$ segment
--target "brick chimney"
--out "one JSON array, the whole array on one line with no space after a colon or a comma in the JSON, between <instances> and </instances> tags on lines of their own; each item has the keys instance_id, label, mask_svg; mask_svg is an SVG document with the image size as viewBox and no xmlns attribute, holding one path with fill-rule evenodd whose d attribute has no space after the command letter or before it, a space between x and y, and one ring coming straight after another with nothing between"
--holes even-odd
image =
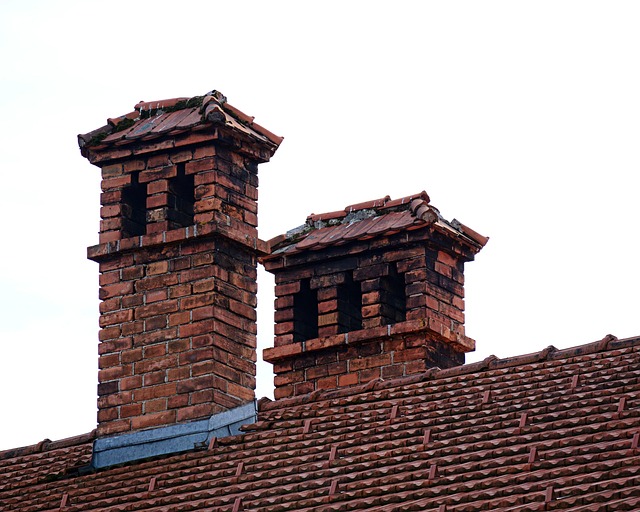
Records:
<instances>
[{"instance_id":1,"label":"brick chimney","mask_svg":"<svg viewBox=\"0 0 640 512\"><path fill-rule=\"evenodd\" d=\"M275 346L264 350L264 359L274 365L276 398L295 396L318 390L352 386L380 378L385 379L422 372L434 365L443 368L464 364L464 353L474 350L475 342L464 334L464 309L463 268L486 243L487 239L457 221L447 222L430 203L426 192L391 201L389 197L349 206L340 211L309 216L305 224L270 241L270 254L261 259L266 269L275 275Z\"/></svg>"},{"instance_id":2,"label":"brick chimney","mask_svg":"<svg viewBox=\"0 0 640 512\"><path fill-rule=\"evenodd\" d=\"M269 160L282 140L227 103L224 95L214 91L199 97L137 103L134 112L109 120L107 126L78 137L82 155L102 170L100 244L88 248L88 257L100 264L100 307L98 411L98 437L183 423L220 413L254 400L256 349L256 291L257 258L267 247L257 236L258 164Z\"/></svg>"}]
</instances>

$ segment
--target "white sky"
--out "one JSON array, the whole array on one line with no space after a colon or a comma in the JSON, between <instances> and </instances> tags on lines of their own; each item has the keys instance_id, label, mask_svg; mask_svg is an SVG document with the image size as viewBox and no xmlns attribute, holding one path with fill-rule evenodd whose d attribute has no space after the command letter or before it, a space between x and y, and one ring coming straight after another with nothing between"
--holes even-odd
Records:
<instances>
[{"instance_id":1,"label":"white sky","mask_svg":"<svg viewBox=\"0 0 640 512\"><path fill-rule=\"evenodd\" d=\"M640 113L640 3L619 1L387 2L365 1L280 2L3 0L0 4L0 143L2 172L0 226L0 450L85 433L95 427L98 314L98 265L86 259L86 246L96 244L99 221L99 170L80 156L75 136L103 125L107 118L129 112L137 101L199 95L218 88L233 104L285 139L272 162L260 167L260 236L265 240L304 222L306 216L389 194L393 199L425 189L446 219L456 218L492 239L466 271L467 334L477 341L478 352L467 357L468 363L492 354L502 357L541 350L551 344L561 348L593 341L611 332L621 338L640 334L636 298L639 281L637 221ZM272 279L260 273L259 341L261 348L272 343ZM271 394L271 365L260 365L258 397Z\"/></svg>"}]
</instances>

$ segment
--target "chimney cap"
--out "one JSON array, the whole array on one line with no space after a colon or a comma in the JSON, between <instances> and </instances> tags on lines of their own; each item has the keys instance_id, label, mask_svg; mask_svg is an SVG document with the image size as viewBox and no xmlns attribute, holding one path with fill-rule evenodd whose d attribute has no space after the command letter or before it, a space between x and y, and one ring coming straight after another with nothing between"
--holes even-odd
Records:
<instances>
[{"instance_id":1,"label":"chimney cap","mask_svg":"<svg viewBox=\"0 0 640 512\"><path fill-rule=\"evenodd\" d=\"M476 253L487 243L488 237L483 236L456 220L450 222L442 218L438 209L431 204L429 196L425 191L392 200L388 195L382 198L349 205L342 210L309 215L304 224L272 239L268 243L271 255L263 257L264 261L284 255L288 255L311 249L316 250L326 247L346 243L350 241L390 235L403 231L408 231L430 226L464 242Z\"/></svg>"},{"instance_id":2,"label":"chimney cap","mask_svg":"<svg viewBox=\"0 0 640 512\"><path fill-rule=\"evenodd\" d=\"M153 101L139 101L132 112L107 119L106 125L90 132L78 135L79 146L84 156L87 150L100 150L116 146L120 147L142 140L148 140L158 137L175 135L197 128L209 126L225 126L266 145L274 152L284 139L254 122L254 117L247 115L227 102L226 96L214 89L202 96L182 97Z\"/></svg>"}]
</instances>

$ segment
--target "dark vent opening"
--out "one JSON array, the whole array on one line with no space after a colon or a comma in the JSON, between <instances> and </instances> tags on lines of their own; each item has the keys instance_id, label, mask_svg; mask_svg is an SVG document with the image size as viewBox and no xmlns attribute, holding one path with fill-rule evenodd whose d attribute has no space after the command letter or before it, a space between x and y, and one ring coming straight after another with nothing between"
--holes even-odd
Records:
<instances>
[{"instance_id":1,"label":"dark vent opening","mask_svg":"<svg viewBox=\"0 0 640 512\"><path fill-rule=\"evenodd\" d=\"M138 182L138 173L133 173L131 179L131 183L122 190L122 238L144 235L146 232L146 204L147 192L146 185Z\"/></svg>"},{"instance_id":2,"label":"dark vent opening","mask_svg":"<svg viewBox=\"0 0 640 512\"><path fill-rule=\"evenodd\" d=\"M389 269L389 274L381 278L380 290L381 310L381 315L383 320L383 324L391 324L404 321L406 320L406 304L405 277L403 273L398 273L396 266L392 265Z\"/></svg>"},{"instance_id":3,"label":"dark vent opening","mask_svg":"<svg viewBox=\"0 0 640 512\"><path fill-rule=\"evenodd\" d=\"M190 226L194 224L194 209L195 197L194 174L185 175L185 167L183 163L177 165L177 175L173 178L169 180L169 185L168 220L170 224L170 229Z\"/></svg>"},{"instance_id":4,"label":"dark vent opening","mask_svg":"<svg viewBox=\"0 0 640 512\"><path fill-rule=\"evenodd\" d=\"M294 295L294 341L303 341L318 337L318 312L317 291L310 288L310 279L300 281L300 291Z\"/></svg>"},{"instance_id":5,"label":"dark vent opening","mask_svg":"<svg viewBox=\"0 0 640 512\"><path fill-rule=\"evenodd\" d=\"M345 282L337 287L338 313L338 332L342 333L363 329L362 318L362 296L360 283L353 281L352 275L349 272L345 277Z\"/></svg>"}]
</instances>

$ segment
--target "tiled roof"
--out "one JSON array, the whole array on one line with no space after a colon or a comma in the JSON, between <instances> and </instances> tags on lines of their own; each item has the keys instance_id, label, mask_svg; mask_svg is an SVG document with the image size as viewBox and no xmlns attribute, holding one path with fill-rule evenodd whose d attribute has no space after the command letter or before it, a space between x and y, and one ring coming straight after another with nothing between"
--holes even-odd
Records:
<instances>
[{"instance_id":1,"label":"tiled roof","mask_svg":"<svg viewBox=\"0 0 640 512\"><path fill-rule=\"evenodd\" d=\"M550 347L538 353L505 359L489 358L481 362L390 381L375 381L363 386L262 403L258 423L246 427L243 435L218 440L205 449L83 474L63 475L67 457L86 449L86 441L60 450L1 454L0 510L131 511L209 510L310 511L366 510L395 511L558 510L579 511L640 510L640 338L620 340L610 336L599 342L561 351Z\"/></svg>"},{"instance_id":2,"label":"tiled roof","mask_svg":"<svg viewBox=\"0 0 640 512\"><path fill-rule=\"evenodd\" d=\"M171 136L206 127L223 125L234 129L254 139L277 146L282 142L283 138L275 135L265 128L254 122L254 118L245 114L228 103L225 96L214 90L204 95L191 98L177 98L148 102L140 102L134 106L134 111L118 117L108 119L107 125L86 134L78 135L80 148L100 149L124 146L141 141L147 142L162 137Z\"/></svg>"},{"instance_id":3,"label":"tiled roof","mask_svg":"<svg viewBox=\"0 0 640 512\"><path fill-rule=\"evenodd\" d=\"M347 206L342 210L320 214L312 214L308 216L305 224L269 241L273 257L291 254L308 250L316 250L357 240L365 240L380 236L389 236L399 232L415 230L431 226L436 230L445 231L458 237L463 238L480 248L486 244L488 238L482 236L456 220L449 222L442 218L438 210L432 205L426 191L394 200L387 196L382 198Z\"/></svg>"}]
</instances>

